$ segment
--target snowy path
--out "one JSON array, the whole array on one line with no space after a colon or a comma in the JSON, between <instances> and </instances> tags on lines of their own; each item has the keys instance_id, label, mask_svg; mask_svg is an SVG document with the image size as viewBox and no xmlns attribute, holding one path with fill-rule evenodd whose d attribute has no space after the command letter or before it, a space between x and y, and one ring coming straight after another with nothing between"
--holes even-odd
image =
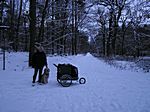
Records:
<instances>
[{"instance_id":1,"label":"snowy path","mask_svg":"<svg viewBox=\"0 0 150 112\"><path fill-rule=\"evenodd\" d=\"M0 70L0 112L150 112L150 74L146 74L138 72L123 71L117 70L107 65L101 61L88 54L85 56L82 55L65 57L49 57L48 60L49 66L51 70L49 81L48 85L41 85L33 87L31 85L33 70L29 68L27 68L27 64L28 54L24 53L19 53L17 54L13 53L11 54L7 54L7 70L5 71ZM53 65L54 62L55 64L62 63L69 63L73 64L79 68L79 72L80 76L86 77L87 82L85 85L81 85L75 82L69 88L65 88L59 85L56 80L56 69Z\"/></svg>"}]
</instances>

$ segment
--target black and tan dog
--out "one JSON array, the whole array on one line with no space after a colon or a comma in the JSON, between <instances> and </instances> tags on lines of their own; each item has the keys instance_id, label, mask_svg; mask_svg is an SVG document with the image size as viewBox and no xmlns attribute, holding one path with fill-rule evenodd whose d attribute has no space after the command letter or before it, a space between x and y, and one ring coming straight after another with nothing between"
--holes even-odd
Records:
<instances>
[{"instance_id":1,"label":"black and tan dog","mask_svg":"<svg viewBox=\"0 0 150 112\"><path fill-rule=\"evenodd\" d=\"M41 79L41 83L46 84L48 83L49 74L50 70L49 68L45 68L44 71L44 72Z\"/></svg>"}]
</instances>

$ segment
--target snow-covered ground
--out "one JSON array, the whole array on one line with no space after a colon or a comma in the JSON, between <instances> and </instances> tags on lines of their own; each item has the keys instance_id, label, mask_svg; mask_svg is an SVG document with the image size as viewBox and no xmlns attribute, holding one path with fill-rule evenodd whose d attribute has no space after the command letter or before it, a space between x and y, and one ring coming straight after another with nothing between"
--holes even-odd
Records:
<instances>
[{"instance_id":1,"label":"snow-covered ground","mask_svg":"<svg viewBox=\"0 0 150 112\"><path fill-rule=\"evenodd\" d=\"M49 83L46 85L40 85L33 87L31 86L33 71L34 70L28 67L28 53L7 53L6 69L4 72L2 69L2 55L0 55L0 112L150 112L150 74L141 72L135 72L127 70L122 70L116 69L108 65L102 61L96 58L89 54L85 55L72 56L64 57L56 56L58 57L48 57L48 63L51 70L49 79ZM70 87L65 88L58 84L56 80L56 74L57 70L53 63L57 64L60 63L70 63L78 67L80 76L86 77L87 83L81 86L78 82L74 82Z\"/></svg>"}]
</instances>

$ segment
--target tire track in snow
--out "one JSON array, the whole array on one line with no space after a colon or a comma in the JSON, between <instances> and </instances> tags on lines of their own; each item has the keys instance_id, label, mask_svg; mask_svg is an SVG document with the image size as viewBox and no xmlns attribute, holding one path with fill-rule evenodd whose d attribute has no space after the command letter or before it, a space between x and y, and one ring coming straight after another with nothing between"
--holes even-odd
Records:
<instances>
[{"instance_id":1,"label":"tire track in snow","mask_svg":"<svg viewBox=\"0 0 150 112\"><path fill-rule=\"evenodd\" d=\"M113 109L115 112L118 112L116 111L121 112L119 111L123 109L120 103L119 104L117 100L112 100L110 104L110 105Z\"/></svg>"}]
</instances>

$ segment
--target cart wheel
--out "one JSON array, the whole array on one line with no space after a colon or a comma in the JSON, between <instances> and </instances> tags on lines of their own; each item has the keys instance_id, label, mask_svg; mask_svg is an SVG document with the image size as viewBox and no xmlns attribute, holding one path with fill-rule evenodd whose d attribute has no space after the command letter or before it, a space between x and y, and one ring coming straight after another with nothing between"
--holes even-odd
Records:
<instances>
[{"instance_id":1,"label":"cart wheel","mask_svg":"<svg viewBox=\"0 0 150 112\"><path fill-rule=\"evenodd\" d=\"M60 79L57 78L58 83L60 83Z\"/></svg>"},{"instance_id":2,"label":"cart wheel","mask_svg":"<svg viewBox=\"0 0 150 112\"><path fill-rule=\"evenodd\" d=\"M72 77L70 75L67 74L63 75L60 79L60 81L59 81L62 86L65 87L69 87L72 83Z\"/></svg>"},{"instance_id":3,"label":"cart wheel","mask_svg":"<svg viewBox=\"0 0 150 112\"><path fill-rule=\"evenodd\" d=\"M85 84L86 83L86 79L82 77L82 78L79 79L79 83L81 84Z\"/></svg>"}]
</instances>

